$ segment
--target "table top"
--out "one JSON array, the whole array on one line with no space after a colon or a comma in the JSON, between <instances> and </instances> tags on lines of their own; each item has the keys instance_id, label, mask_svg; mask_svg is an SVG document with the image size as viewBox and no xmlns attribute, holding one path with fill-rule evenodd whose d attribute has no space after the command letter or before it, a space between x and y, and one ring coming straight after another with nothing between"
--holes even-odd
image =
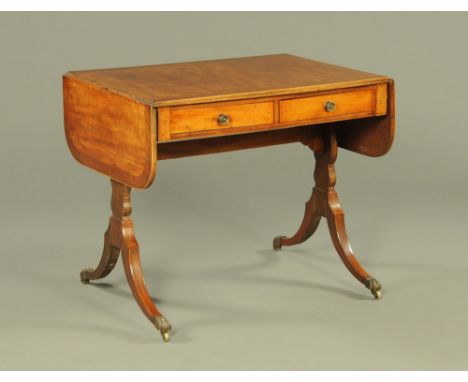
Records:
<instances>
[{"instance_id":1,"label":"table top","mask_svg":"<svg viewBox=\"0 0 468 382\"><path fill-rule=\"evenodd\" d=\"M270 55L216 60L117 68L68 72L66 76L90 83L155 107L194 104L199 103L293 94L360 86L385 82L390 79L386 76L369 73L286 54Z\"/></svg>"}]
</instances>

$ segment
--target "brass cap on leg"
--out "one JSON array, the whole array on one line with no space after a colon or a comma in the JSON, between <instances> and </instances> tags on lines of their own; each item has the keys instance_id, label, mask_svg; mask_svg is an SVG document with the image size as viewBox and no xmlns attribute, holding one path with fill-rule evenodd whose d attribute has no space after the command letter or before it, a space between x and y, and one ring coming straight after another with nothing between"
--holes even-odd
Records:
<instances>
[{"instance_id":1,"label":"brass cap on leg","mask_svg":"<svg viewBox=\"0 0 468 382\"><path fill-rule=\"evenodd\" d=\"M170 323L169 322L164 316L161 315L154 318L154 324L157 330L159 330L163 339L164 342L168 342L170 338L170 332L172 328Z\"/></svg>"},{"instance_id":2,"label":"brass cap on leg","mask_svg":"<svg viewBox=\"0 0 468 382\"><path fill-rule=\"evenodd\" d=\"M282 248L281 239L286 237L284 236L276 236L273 241L273 249L276 251L280 250Z\"/></svg>"},{"instance_id":3,"label":"brass cap on leg","mask_svg":"<svg viewBox=\"0 0 468 382\"><path fill-rule=\"evenodd\" d=\"M94 271L92 268L86 268L80 272L80 279L83 284L89 284L90 278L89 280L88 274Z\"/></svg>"},{"instance_id":4,"label":"brass cap on leg","mask_svg":"<svg viewBox=\"0 0 468 382\"><path fill-rule=\"evenodd\" d=\"M380 299L381 297L381 284L374 278L369 276L366 280L365 283L366 288L368 288L371 292L375 299Z\"/></svg>"}]
</instances>

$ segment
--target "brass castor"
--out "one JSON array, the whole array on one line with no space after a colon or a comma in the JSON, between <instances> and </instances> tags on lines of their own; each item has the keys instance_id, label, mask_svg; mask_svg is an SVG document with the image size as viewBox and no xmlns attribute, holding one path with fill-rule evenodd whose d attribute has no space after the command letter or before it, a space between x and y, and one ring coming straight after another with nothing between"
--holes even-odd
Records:
<instances>
[{"instance_id":1,"label":"brass castor","mask_svg":"<svg viewBox=\"0 0 468 382\"><path fill-rule=\"evenodd\" d=\"M276 236L273 241L273 249L276 251L281 250L282 246L281 241L282 238L285 238L285 236Z\"/></svg>"},{"instance_id":2,"label":"brass castor","mask_svg":"<svg viewBox=\"0 0 468 382\"><path fill-rule=\"evenodd\" d=\"M81 283L85 284L89 284L90 279L86 275L94 270L90 268L88 268L83 270L80 273L80 279Z\"/></svg>"},{"instance_id":3,"label":"brass castor","mask_svg":"<svg viewBox=\"0 0 468 382\"><path fill-rule=\"evenodd\" d=\"M365 286L370 290L375 299L380 299L381 297L381 285L376 279L372 277L368 277L365 282Z\"/></svg>"},{"instance_id":4,"label":"brass castor","mask_svg":"<svg viewBox=\"0 0 468 382\"><path fill-rule=\"evenodd\" d=\"M159 330L161 335L164 342L168 342L170 339L170 332L172 328L170 323L169 322L164 316L161 315L154 318L154 323L155 327Z\"/></svg>"}]
</instances>

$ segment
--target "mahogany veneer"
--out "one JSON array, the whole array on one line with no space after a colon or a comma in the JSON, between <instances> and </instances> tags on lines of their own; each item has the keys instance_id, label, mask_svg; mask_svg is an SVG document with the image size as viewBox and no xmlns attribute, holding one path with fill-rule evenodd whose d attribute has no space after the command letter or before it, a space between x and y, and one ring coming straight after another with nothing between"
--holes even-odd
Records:
<instances>
[{"instance_id":1,"label":"mahogany veneer","mask_svg":"<svg viewBox=\"0 0 468 382\"><path fill-rule=\"evenodd\" d=\"M302 222L296 234L290 237L277 236L273 244L275 249L302 242L312 235L322 217L326 218L334 246L346 266L354 276L368 288L376 298L380 297L381 285L359 265L350 247L344 224L344 217L334 186L336 179L334 165L339 147L369 156L381 156L391 148L394 135L394 84L390 78L285 54L276 55L132 67L68 72L63 78L65 131L70 151L79 162L109 177L112 184L112 215L105 235L103 255L97 268L82 270L81 281L86 282L104 277L111 271L121 252L126 276L134 296L141 309L160 331L164 339L168 340L171 326L154 304L145 286L139 258L139 250L130 216L131 211L130 188L148 188L155 178L158 160L299 142L309 147L316 156L315 185Z\"/></svg>"}]
</instances>

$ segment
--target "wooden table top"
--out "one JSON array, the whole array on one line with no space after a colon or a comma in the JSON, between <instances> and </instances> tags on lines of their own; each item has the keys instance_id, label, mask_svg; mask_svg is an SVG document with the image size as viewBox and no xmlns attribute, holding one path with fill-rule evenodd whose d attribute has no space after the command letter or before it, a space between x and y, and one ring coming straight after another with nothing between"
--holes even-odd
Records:
<instances>
[{"instance_id":1,"label":"wooden table top","mask_svg":"<svg viewBox=\"0 0 468 382\"><path fill-rule=\"evenodd\" d=\"M191 62L93 70L76 71L68 72L66 76L90 83L155 107L193 104L200 103L302 93L351 87L387 82L388 77L315 61L287 54L273 55Z\"/></svg>"}]
</instances>

